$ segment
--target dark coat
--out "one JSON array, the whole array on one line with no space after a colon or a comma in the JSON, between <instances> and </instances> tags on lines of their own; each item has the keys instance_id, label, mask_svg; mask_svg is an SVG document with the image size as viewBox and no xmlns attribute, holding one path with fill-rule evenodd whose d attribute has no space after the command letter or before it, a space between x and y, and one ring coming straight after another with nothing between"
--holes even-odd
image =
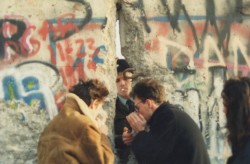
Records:
<instances>
[{"instance_id":1,"label":"dark coat","mask_svg":"<svg viewBox=\"0 0 250 164\"><path fill-rule=\"evenodd\" d=\"M247 141L245 146L244 146L242 150L234 151L235 149L233 151L233 155L229 158L227 163L230 164L250 164L250 136Z\"/></svg>"},{"instance_id":2,"label":"dark coat","mask_svg":"<svg viewBox=\"0 0 250 164\"><path fill-rule=\"evenodd\" d=\"M116 148L122 148L126 147L122 140L122 136L124 127L130 128L128 129L131 130L131 127L128 122L126 118L126 116L130 114L130 113L127 107L121 103L121 102L118 97L116 100L116 111L114 121L115 138L115 142Z\"/></svg>"},{"instance_id":3,"label":"dark coat","mask_svg":"<svg viewBox=\"0 0 250 164\"><path fill-rule=\"evenodd\" d=\"M121 102L118 97L116 100L116 111L114 121L115 140L115 146L117 150L119 158L122 160L120 161L125 161L120 163L125 163L128 161L128 157L131 151L131 150L130 146L125 145L122 139L122 135L124 127L127 127L130 131L131 129L131 127L128 122L126 118L126 116L130 114L131 113L127 107L121 103Z\"/></svg>"},{"instance_id":4,"label":"dark coat","mask_svg":"<svg viewBox=\"0 0 250 164\"><path fill-rule=\"evenodd\" d=\"M135 137L132 143L132 149L138 162L142 164L209 164L210 162L206 147L201 133L198 127L188 114L187 114L176 107L168 103L164 103L158 107L158 108L153 114L151 118L148 122L149 132L143 131L138 133Z\"/></svg>"}]
</instances>

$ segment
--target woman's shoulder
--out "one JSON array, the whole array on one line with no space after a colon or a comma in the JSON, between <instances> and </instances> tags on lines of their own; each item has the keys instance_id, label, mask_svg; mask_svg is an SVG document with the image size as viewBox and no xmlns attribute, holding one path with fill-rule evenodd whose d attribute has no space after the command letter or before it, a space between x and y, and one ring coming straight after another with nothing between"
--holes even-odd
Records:
<instances>
[{"instance_id":1,"label":"woman's shoulder","mask_svg":"<svg viewBox=\"0 0 250 164\"><path fill-rule=\"evenodd\" d=\"M250 158L250 137L248 137L247 140L246 145L244 149L244 154L249 156Z\"/></svg>"},{"instance_id":2,"label":"woman's shoulder","mask_svg":"<svg viewBox=\"0 0 250 164\"><path fill-rule=\"evenodd\" d=\"M250 164L250 137L248 137L245 145L242 151L241 152L240 151L238 155L234 157L235 159L233 160L233 164Z\"/></svg>"}]
</instances>

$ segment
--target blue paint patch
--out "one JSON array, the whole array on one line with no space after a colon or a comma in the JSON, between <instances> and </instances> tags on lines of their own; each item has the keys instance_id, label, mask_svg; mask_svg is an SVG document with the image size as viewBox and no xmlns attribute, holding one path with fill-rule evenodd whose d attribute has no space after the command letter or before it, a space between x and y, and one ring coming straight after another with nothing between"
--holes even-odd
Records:
<instances>
[{"instance_id":1,"label":"blue paint patch","mask_svg":"<svg viewBox=\"0 0 250 164\"><path fill-rule=\"evenodd\" d=\"M70 22L71 23L78 23L78 24L83 22L86 18L82 19L83 18L72 18L74 19L70 18L64 18L59 20L64 23ZM93 18L89 21L92 23L105 23L105 18ZM51 19L47 21L51 22L49 23L58 23L58 19Z\"/></svg>"},{"instance_id":2,"label":"blue paint patch","mask_svg":"<svg viewBox=\"0 0 250 164\"><path fill-rule=\"evenodd\" d=\"M40 102L39 103L39 108L40 110L43 109L45 110L46 108L44 95L41 93L32 93L25 97L23 97L24 102L27 103L27 104L32 106L33 103L37 103L36 101Z\"/></svg>"},{"instance_id":3,"label":"blue paint patch","mask_svg":"<svg viewBox=\"0 0 250 164\"><path fill-rule=\"evenodd\" d=\"M24 88L25 91L27 92L35 90L39 90L40 86L39 88L39 80L37 78L33 77L27 77L22 80L22 84Z\"/></svg>"},{"instance_id":4,"label":"blue paint patch","mask_svg":"<svg viewBox=\"0 0 250 164\"><path fill-rule=\"evenodd\" d=\"M4 76L3 82L4 98L4 100L9 100L18 99L16 100L20 99L20 96L18 90L18 86L16 80L13 76L6 76L5 78Z\"/></svg>"},{"instance_id":5,"label":"blue paint patch","mask_svg":"<svg viewBox=\"0 0 250 164\"><path fill-rule=\"evenodd\" d=\"M72 70L75 70L77 68L78 64L82 62L84 66L85 59L84 61L84 58L77 58L74 63L73 66L74 69Z\"/></svg>"},{"instance_id":6,"label":"blue paint patch","mask_svg":"<svg viewBox=\"0 0 250 164\"><path fill-rule=\"evenodd\" d=\"M104 61L101 57L100 59L97 55L93 57L93 60L95 63L99 63L103 64L104 62Z\"/></svg>"},{"instance_id":7,"label":"blue paint patch","mask_svg":"<svg viewBox=\"0 0 250 164\"><path fill-rule=\"evenodd\" d=\"M103 45L102 45L98 47L99 50L103 50L103 51L107 52L107 50L105 46Z\"/></svg>"},{"instance_id":8,"label":"blue paint patch","mask_svg":"<svg viewBox=\"0 0 250 164\"><path fill-rule=\"evenodd\" d=\"M98 57L98 55L101 49L102 50L106 52L107 52L107 50L105 46L103 45L102 45L100 46L95 50L93 60L95 63L99 63L103 64L104 62L104 60Z\"/></svg>"},{"instance_id":9,"label":"blue paint patch","mask_svg":"<svg viewBox=\"0 0 250 164\"><path fill-rule=\"evenodd\" d=\"M194 54L194 58L199 58L200 56L199 50L198 52L197 50Z\"/></svg>"},{"instance_id":10,"label":"blue paint patch","mask_svg":"<svg viewBox=\"0 0 250 164\"><path fill-rule=\"evenodd\" d=\"M170 22L170 21L167 16L155 16L157 17L152 17L147 19L147 21L151 21L166 22ZM205 16L189 16L190 20L195 20L197 21L204 20L204 21L208 18ZM214 19L218 20L228 20L228 17L224 16L219 16ZM179 15L178 18L178 20L187 20L186 16L184 15ZM142 17L141 17L140 19L146 19ZM250 18L249 16L248 20ZM232 17L231 19L233 19ZM247 19L246 17L245 19Z\"/></svg>"},{"instance_id":11,"label":"blue paint patch","mask_svg":"<svg viewBox=\"0 0 250 164\"><path fill-rule=\"evenodd\" d=\"M80 53L83 54L85 53L85 46L84 44L81 48Z\"/></svg>"},{"instance_id":12,"label":"blue paint patch","mask_svg":"<svg viewBox=\"0 0 250 164\"><path fill-rule=\"evenodd\" d=\"M51 31L49 34L49 39L52 53L54 53L51 55L54 55L55 63L52 63L56 65L56 60L57 62L56 57L57 56L56 53L57 53L56 50L56 42L53 41L53 34Z\"/></svg>"}]
</instances>

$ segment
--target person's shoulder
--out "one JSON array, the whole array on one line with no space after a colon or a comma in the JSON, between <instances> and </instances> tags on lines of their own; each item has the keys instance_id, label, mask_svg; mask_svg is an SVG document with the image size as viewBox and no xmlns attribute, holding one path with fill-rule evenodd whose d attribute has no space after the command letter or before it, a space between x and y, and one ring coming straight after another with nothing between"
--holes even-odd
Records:
<instances>
[{"instance_id":1,"label":"person's shoulder","mask_svg":"<svg viewBox=\"0 0 250 164\"><path fill-rule=\"evenodd\" d=\"M178 105L174 104L176 105L171 105L171 111L172 111L174 116L177 121L186 124L184 123L195 124L194 120L192 119L190 115L186 113L184 109L181 105Z\"/></svg>"},{"instance_id":2,"label":"person's shoulder","mask_svg":"<svg viewBox=\"0 0 250 164\"><path fill-rule=\"evenodd\" d=\"M181 114L185 113L184 110L184 108L180 105L176 104L172 104L168 102L163 103L161 106L163 107L160 107L165 109L164 112L169 113L177 114Z\"/></svg>"},{"instance_id":3,"label":"person's shoulder","mask_svg":"<svg viewBox=\"0 0 250 164\"><path fill-rule=\"evenodd\" d=\"M231 157L230 157L233 162L233 164L243 163L246 164L244 163L249 164L250 162L250 139L248 136L248 139L244 148L241 153L240 153L236 156L233 157L235 158ZM230 160L229 158L228 160Z\"/></svg>"},{"instance_id":4,"label":"person's shoulder","mask_svg":"<svg viewBox=\"0 0 250 164\"><path fill-rule=\"evenodd\" d=\"M250 137L248 137L247 140L245 148L245 154L249 156L250 158Z\"/></svg>"},{"instance_id":5,"label":"person's shoulder","mask_svg":"<svg viewBox=\"0 0 250 164\"><path fill-rule=\"evenodd\" d=\"M95 124L89 116L79 111L73 110L72 111L71 107L66 107L62 109L54 120L52 124L52 126L57 126L58 124L62 125L62 127L70 129L74 128L73 127L77 129L77 128L81 129L82 127L91 126Z\"/></svg>"},{"instance_id":6,"label":"person's shoulder","mask_svg":"<svg viewBox=\"0 0 250 164\"><path fill-rule=\"evenodd\" d=\"M186 115L188 114L184 111L184 107L178 104L170 104L170 108L174 113L182 115Z\"/></svg>"},{"instance_id":7,"label":"person's shoulder","mask_svg":"<svg viewBox=\"0 0 250 164\"><path fill-rule=\"evenodd\" d=\"M161 104L155 112L153 116L154 120L155 119L165 118L162 120L168 121L166 122L173 120L175 118L174 109L175 109L172 104L169 103L169 102L165 102Z\"/></svg>"},{"instance_id":8,"label":"person's shoulder","mask_svg":"<svg viewBox=\"0 0 250 164\"><path fill-rule=\"evenodd\" d=\"M182 111L184 111L183 105L182 107L180 104L174 104L167 102L165 103L168 107L169 108L173 110Z\"/></svg>"}]
</instances>

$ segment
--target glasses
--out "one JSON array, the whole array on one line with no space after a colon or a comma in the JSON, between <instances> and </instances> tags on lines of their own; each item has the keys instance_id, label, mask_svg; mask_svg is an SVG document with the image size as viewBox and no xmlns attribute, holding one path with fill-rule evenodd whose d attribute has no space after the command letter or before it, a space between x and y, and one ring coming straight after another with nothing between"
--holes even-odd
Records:
<instances>
[{"instance_id":1,"label":"glasses","mask_svg":"<svg viewBox=\"0 0 250 164\"><path fill-rule=\"evenodd\" d=\"M135 105L135 110L137 113L139 109L138 105L143 102L141 101L136 104Z\"/></svg>"}]
</instances>

